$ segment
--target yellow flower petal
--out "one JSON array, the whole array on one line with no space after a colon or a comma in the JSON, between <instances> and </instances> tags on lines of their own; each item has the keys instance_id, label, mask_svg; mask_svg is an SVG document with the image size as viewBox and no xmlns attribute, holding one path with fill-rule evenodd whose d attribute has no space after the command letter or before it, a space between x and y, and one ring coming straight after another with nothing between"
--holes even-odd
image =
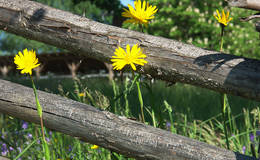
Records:
<instances>
[{"instance_id":1,"label":"yellow flower petal","mask_svg":"<svg viewBox=\"0 0 260 160\"><path fill-rule=\"evenodd\" d=\"M37 67L41 64L38 64L38 58L36 58L36 54L35 51L31 50L29 52L27 48L23 50L23 53L19 51L17 55L14 58L14 62L17 66L17 69L21 70L21 74L24 74L29 73L31 76L32 72L32 69Z\"/></svg>"},{"instance_id":2,"label":"yellow flower petal","mask_svg":"<svg viewBox=\"0 0 260 160\"><path fill-rule=\"evenodd\" d=\"M128 10L124 8L124 12L122 14L123 17L130 18L130 19L125 20L124 23L142 24L147 25L148 21L149 20L154 18L154 15L157 11L156 6L150 6L149 3L144 0L142 4L141 0L137 0L135 1L134 2L134 9L132 5L128 5Z\"/></svg>"},{"instance_id":3,"label":"yellow flower petal","mask_svg":"<svg viewBox=\"0 0 260 160\"><path fill-rule=\"evenodd\" d=\"M84 97L85 95L85 93L83 92L78 94L80 98L81 97Z\"/></svg>"},{"instance_id":4,"label":"yellow flower petal","mask_svg":"<svg viewBox=\"0 0 260 160\"><path fill-rule=\"evenodd\" d=\"M98 145L94 145L90 148L93 149L98 149L100 147Z\"/></svg>"},{"instance_id":5,"label":"yellow flower petal","mask_svg":"<svg viewBox=\"0 0 260 160\"><path fill-rule=\"evenodd\" d=\"M226 15L224 10L222 10L222 14L221 16L218 10L216 10L217 15L214 15L214 16L218 21L219 23L224 25L225 26L229 25L228 24L232 19L233 18L229 18L229 12L228 10Z\"/></svg>"},{"instance_id":6,"label":"yellow flower petal","mask_svg":"<svg viewBox=\"0 0 260 160\"><path fill-rule=\"evenodd\" d=\"M114 57L113 55L111 61L113 62L112 65L114 70L122 70L125 66L126 65L130 65L133 70L136 70L136 68L135 64L143 66L143 65L147 63L147 61L143 59L147 57L144 53L143 55L141 48L140 49L136 43L132 48L128 44L126 47L126 51L124 50L120 47L116 48L114 53L115 55Z\"/></svg>"}]
</instances>

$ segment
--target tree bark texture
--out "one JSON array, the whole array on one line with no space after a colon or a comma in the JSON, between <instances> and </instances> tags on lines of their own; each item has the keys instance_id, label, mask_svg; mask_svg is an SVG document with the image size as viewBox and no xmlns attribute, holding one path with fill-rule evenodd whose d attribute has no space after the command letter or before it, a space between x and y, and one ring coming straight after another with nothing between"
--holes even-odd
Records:
<instances>
[{"instance_id":1,"label":"tree bark texture","mask_svg":"<svg viewBox=\"0 0 260 160\"><path fill-rule=\"evenodd\" d=\"M227 150L215 147L205 143L194 140L163 130L134 121L121 116L118 116L106 111L102 111L86 104L80 103L54 94L38 91L40 104L43 108L43 119L46 127L78 138L84 141L95 144L130 157L134 157L138 159L175 160L254 160L254 158L249 157ZM0 80L0 112L28 121L40 124L33 93L33 89L4 80Z\"/></svg>"},{"instance_id":2,"label":"tree bark texture","mask_svg":"<svg viewBox=\"0 0 260 160\"><path fill-rule=\"evenodd\" d=\"M238 7L242 8L251 9L255 10L260 11L260 1L258 0L227 0L230 6L234 7Z\"/></svg>"},{"instance_id":3,"label":"tree bark texture","mask_svg":"<svg viewBox=\"0 0 260 160\"><path fill-rule=\"evenodd\" d=\"M24 0L0 0L0 29L31 39L39 41L59 47L67 49L75 53L82 54L103 61L109 61L115 49L119 46L125 47L128 44L139 44L147 55L148 64L143 67L138 67L138 72L148 76L171 82L179 82L186 83L218 91L260 101L260 62L256 60L235 56L200 48L173 40L149 35L112 26L96 22L89 19L43 5L32 1Z\"/></svg>"}]
</instances>

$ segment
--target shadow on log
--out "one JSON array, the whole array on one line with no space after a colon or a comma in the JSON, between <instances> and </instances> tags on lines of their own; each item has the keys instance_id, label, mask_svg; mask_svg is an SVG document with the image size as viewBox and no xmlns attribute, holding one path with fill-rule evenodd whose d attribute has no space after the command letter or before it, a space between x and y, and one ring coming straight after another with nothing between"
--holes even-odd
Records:
<instances>
[{"instance_id":1,"label":"shadow on log","mask_svg":"<svg viewBox=\"0 0 260 160\"><path fill-rule=\"evenodd\" d=\"M98 145L111 150L125 155L129 157L133 157L138 159L173 160L255 160L253 158L246 156L227 150L215 147L205 143L194 140L163 130L146 125L142 123L127 119L127 118L115 115L109 112L99 110L91 106L81 103L56 95L48 93L42 91L38 91L39 95L39 100L43 108L43 116L45 127L79 138L83 141ZM35 123L39 123L39 118L37 112L32 89L27 87L4 80L0 80L0 112Z\"/></svg>"}]
</instances>

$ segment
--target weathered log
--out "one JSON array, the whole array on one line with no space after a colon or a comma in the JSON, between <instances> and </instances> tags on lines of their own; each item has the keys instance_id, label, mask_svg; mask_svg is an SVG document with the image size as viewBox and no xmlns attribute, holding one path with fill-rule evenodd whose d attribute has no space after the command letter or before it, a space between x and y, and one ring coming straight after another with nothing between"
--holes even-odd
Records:
<instances>
[{"instance_id":1,"label":"weathered log","mask_svg":"<svg viewBox=\"0 0 260 160\"><path fill-rule=\"evenodd\" d=\"M260 11L260 1L258 0L227 0L230 6L235 7L245 8L249 9L256 10Z\"/></svg>"},{"instance_id":2,"label":"weathered log","mask_svg":"<svg viewBox=\"0 0 260 160\"><path fill-rule=\"evenodd\" d=\"M49 93L38 91L39 95L39 100L43 108L43 115L44 123L46 127L78 138L84 141L95 144L130 157L134 157L139 159L176 160L246 160L254 160L255 159L227 150L223 149L201 142L194 140L163 130L134 121L121 116L118 116L106 111L102 111L86 104L81 103ZM36 106L33 94L33 90L30 88L4 80L0 80L0 112L35 123L39 123L39 118L37 114Z\"/></svg>"},{"instance_id":3,"label":"weathered log","mask_svg":"<svg viewBox=\"0 0 260 160\"><path fill-rule=\"evenodd\" d=\"M0 160L10 160L8 158L0 156Z\"/></svg>"},{"instance_id":4,"label":"weathered log","mask_svg":"<svg viewBox=\"0 0 260 160\"><path fill-rule=\"evenodd\" d=\"M138 43L144 50L148 57L147 59L149 63L143 67L137 70L146 75L167 81L174 82L178 81L203 87L218 91L240 96L259 101L260 99L260 62L256 60L225 54L219 52L203 49L176 41L160 37L153 36L100 23L63 11L46 6L32 1L24 0L0 0L0 29L19 35L59 47L67 49L76 53L83 54L96 59L104 61L109 61L115 49L119 45L124 47L128 44L132 45Z\"/></svg>"}]
</instances>

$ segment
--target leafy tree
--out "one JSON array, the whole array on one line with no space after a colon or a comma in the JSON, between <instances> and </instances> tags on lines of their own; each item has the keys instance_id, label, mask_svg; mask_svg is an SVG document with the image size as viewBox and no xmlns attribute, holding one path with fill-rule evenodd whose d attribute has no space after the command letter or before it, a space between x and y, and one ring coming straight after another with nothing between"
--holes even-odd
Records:
<instances>
[{"instance_id":1,"label":"leafy tree","mask_svg":"<svg viewBox=\"0 0 260 160\"><path fill-rule=\"evenodd\" d=\"M121 26L122 20L116 19L121 13L121 9L122 7L119 0L107 0L109 1L103 0L33 0L45 4L52 7L71 12L91 19L103 23L110 24L115 23L115 25ZM35 41L26 39L22 37L11 34L1 31L0 34L0 45L1 49L0 54L14 54L21 50L25 48L34 49L40 52L47 52L51 53L59 51L63 51L63 49L58 49L58 48Z\"/></svg>"},{"instance_id":2,"label":"leafy tree","mask_svg":"<svg viewBox=\"0 0 260 160\"><path fill-rule=\"evenodd\" d=\"M254 14L254 11L236 8L228 8L226 3L223 1L193 0L149 0L151 5L156 5L159 10L155 15L155 19L151 22L145 30L148 33L153 35L165 37L178 40L183 42L188 43L201 47L213 50L220 50L220 36L221 28L213 15L216 14L216 9L220 10L224 9L225 11L229 10L233 19L227 27L225 27L224 46L224 53L231 53L236 55L256 58L260 58L260 54L258 51L260 48L258 35L254 28L253 22L246 23L244 22L240 22L239 18L249 15ZM127 28L133 29L137 29L137 26L129 24L122 25Z\"/></svg>"}]
</instances>

